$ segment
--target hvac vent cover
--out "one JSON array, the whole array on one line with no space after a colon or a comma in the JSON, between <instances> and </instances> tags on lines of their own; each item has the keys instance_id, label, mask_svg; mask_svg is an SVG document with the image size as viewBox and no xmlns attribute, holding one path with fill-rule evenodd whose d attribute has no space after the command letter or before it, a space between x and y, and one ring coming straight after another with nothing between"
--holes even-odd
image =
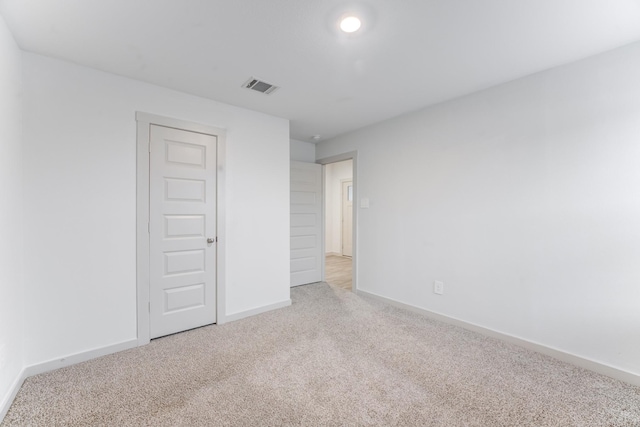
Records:
<instances>
[{"instance_id":1,"label":"hvac vent cover","mask_svg":"<svg viewBox=\"0 0 640 427\"><path fill-rule=\"evenodd\" d=\"M260 80L255 78L256 77L252 77L244 83L242 87L266 94L270 94L279 88L278 87L269 83Z\"/></svg>"}]
</instances>

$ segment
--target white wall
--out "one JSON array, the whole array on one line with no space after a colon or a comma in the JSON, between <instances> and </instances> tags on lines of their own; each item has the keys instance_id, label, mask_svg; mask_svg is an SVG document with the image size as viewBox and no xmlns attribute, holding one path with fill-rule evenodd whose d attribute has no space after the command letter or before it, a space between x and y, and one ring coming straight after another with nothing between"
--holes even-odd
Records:
<instances>
[{"instance_id":1,"label":"white wall","mask_svg":"<svg viewBox=\"0 0 640 427\"><path fill-rule=\"evenodd\" d=\"M26 364L34 364L134 339L136 335L136 130L135 111L142 111L226 129L226 256L226 314L230 315L256 308L287 301L289 297L289 142L288 121L32 54L24 54L25 107L24 111L25 227L25 280L28 309L26 329Z\"/></svg>"},{"instance_id":2,"label":"white wall","mask_svg":"<svg viewBox=\"0 0 640 427\"><path fill-rule=\"evenodd\" d=\"M593 58L505 84L482 92L378 124L317 145L318 159L358 149L358 196L370 198L370 209L360 210L358 252L360 289L532 341L640 375L640 78L640 42ZM434 279L445 281L445 294L439 297L432 292Z\"/></svg>"},{"instance_id":3,"label":"white wall","mask_svg":"<svg viewBox=\"0 0 640 427\"><path fill-rule=\"evenodd\" d=\"M352 179L353 173L353 159L329 164L325 165L325 253L342 254L342 181Z\"/></svg>"},{"instance_id":4,"label":"white wall","mask_svg":"<svg viewBox=\"0 0 640 427\"><path fill-rule=\"evenodd\" d=\"M23 367L23 344L22 340L24 319L23 313L22 248L23 231L22 220L22 188L21 103L21 54L5 24L4 19L0 16L0 122L0 421L2 413Z\"/></svg>"},{"instance_id":5,"label":"white wall","mask_svg":"<svg viewBox=\"0 0 640 427\"><path fill-rule=\"evenodd\" d=\"M298 161L311 163L315 163L316 158L315 153L316 147L314 143L305 142L292 139L290 141L290 159L293 161Z\"/></svg>"}]
</instances>

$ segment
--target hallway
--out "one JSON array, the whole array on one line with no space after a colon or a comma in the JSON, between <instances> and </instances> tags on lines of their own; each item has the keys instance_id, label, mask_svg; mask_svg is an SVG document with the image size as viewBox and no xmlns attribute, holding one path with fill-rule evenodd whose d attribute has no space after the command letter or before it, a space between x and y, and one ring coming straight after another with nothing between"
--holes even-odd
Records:
<instances>
[{"instance_id":1,"label":"hallway","mask_svg":"<svg viewBox=\"0 0 640 427\"><path fill-rule=\"evenodd\" d=\"M325 274L325 281L331 285L339 287L348 290L352 290L352 258L343 256L333 255L326 255Z\"/></svg>"}]
</instances>

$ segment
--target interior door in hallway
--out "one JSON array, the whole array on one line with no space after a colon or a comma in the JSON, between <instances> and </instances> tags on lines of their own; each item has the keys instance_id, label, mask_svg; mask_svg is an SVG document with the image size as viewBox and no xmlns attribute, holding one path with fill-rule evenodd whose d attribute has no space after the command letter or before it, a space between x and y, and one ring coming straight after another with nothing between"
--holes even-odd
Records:
<instances>
[{"instance_id":1,"label":"interior door in hallway","mask_svg":"<svg viewBox=\"0 0 640 427\"><path fill-rule=\"evenodd\" d=\"M321 240L322 236L322 166L318 164L292 161L290 172L290 242L290 272L291 276L290 287L322 281L322 265L323 257Z\"/></svg>"},{"instance_id":2,"label":"interior door in hallway","mask_svg":"<svg viewBox=\"0 0 640 427\"><path fill-rule=\"evenodd\" d=\"M343 181L342 184L342 256L352 256L353 226L353 185L352 181Z\"/></svg>"},{"instance_id":3,"label":"interior door in hallway","mask_svg":"<svg viewBox=\"0 0 640 427\"><path fill-rule=\"evenodd\" d=\"M213 323L216 319L216 164L217 136L152 125L150 129L150 212L149 225L150 249L150 337L154 338Z\"/></svg>"}]
</instances>

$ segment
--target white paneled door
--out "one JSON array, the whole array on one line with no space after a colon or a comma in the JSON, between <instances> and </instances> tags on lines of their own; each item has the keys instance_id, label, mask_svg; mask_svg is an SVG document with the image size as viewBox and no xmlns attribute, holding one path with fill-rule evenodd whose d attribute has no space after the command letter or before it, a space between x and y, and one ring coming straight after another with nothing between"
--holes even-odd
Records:
<instances>
[{"instance_id":1,"label":"white paneled door","mask_svg":"<svg viewBox=\"0 0 640 427\"><path fill-rule=\"evenodd\" d=\"M290 223L291 229L290 238L291 256L290 260L291 278L291 286L295 286L322 281L322 194L322 166L318 164L293 161L291 165L290 176L290 196L291 212Z\"/></svg>"},{"instance_id":2,"label":"white paneled door","mask_svg":"<svg viewBox=\"0 0 640 427\"><path fill-rule=\"evenodd\" d=\"M159 126L151 125L150 132L150 310L150 337L154 338L213 323L216 319L216 160L217 140L215 136Z\"/></svg>"}]
</instances>

